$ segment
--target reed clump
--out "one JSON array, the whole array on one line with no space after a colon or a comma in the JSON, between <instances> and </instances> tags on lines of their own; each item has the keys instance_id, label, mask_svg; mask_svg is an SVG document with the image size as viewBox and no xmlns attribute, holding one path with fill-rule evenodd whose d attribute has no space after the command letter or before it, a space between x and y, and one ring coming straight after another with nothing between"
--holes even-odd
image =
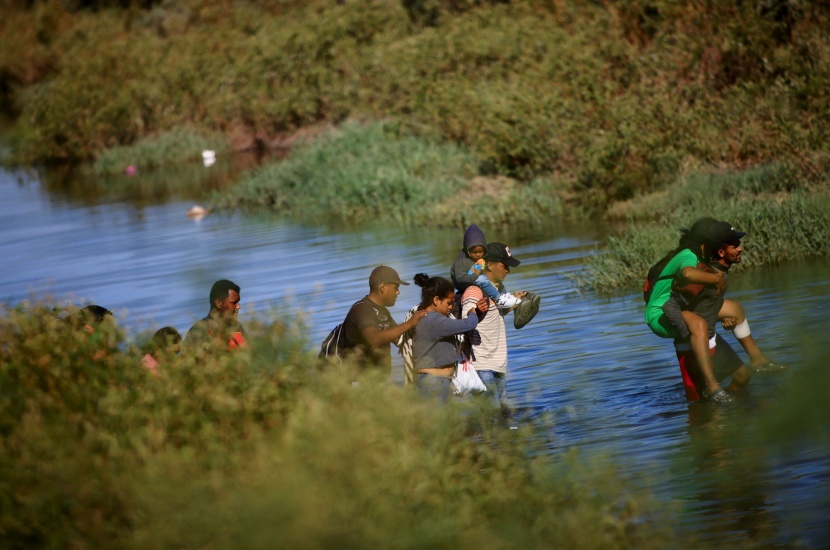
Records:
<instances>
[{"instance_id":1,"label":"reed clump","mask_svg":"<svg viewBox=\"0 0 830 550\"><path fill-rule=\"evenodd\" d=\"M336 132L299 149L282 161L266 165L243 177L239 184L216 196L213 202L220 208L235 207L273 210L298 219L327 223L334 222L364 224L379 220L393 220L401 224L411 225L434 221L436 217L432 212L434 205L456 196L475 171L477 158L457 146L398 132L392 125L348 123Z\"/></svg>"},{"instance_id":2,"label":"reed clump","mask_svg":"<svg viewBox=\"0 0 830 550\"><path fill-rule=\"evenodd\" d=\"M203 151L208 150L219 154L226 153L228 146L223 136L215 133L202 132L189 128L180 127L158 135L142 138L133 144L109 148L102 152L95 160L92 166L92 173L96 175L109 175L123 173L130 165L137 170L156 169L202 158Z\"/></svg>"},{"instance_id":3,"label":"reed clump","mask_svg":"<svg viewBox=\"0 0 830 550\"><path fill-rule=\"evenodd\" d=\"M153 373L137 365L141 352L112 325L105 339L57 320L54 303L5 305L0 313L0 441L5 459L0 464L0 545L5 546L144 548L176 546L270 547L274 544L307 547L482 547L526 548L556 545L613 548L655 548L676 545L670 519L643 488L625 479L610 464L588 461L572 452L555 457L533 448L530 426L518 432L489 426L486 411L439 408L401 387L347 369L316 369L296 326L282 322L248 324L250 349L196 362L186 358L167 361Z\"/></svg>"},{"instance_id":4,"label":"reed clump","mask_svg":"<svg viewBox=\"0 0 830 550\"><path fill-rule=\"evenodd\" d=\"M540 224L562 211L557 195L549 193L550 179L540 177L528 182L502 177L475 177L479 160L466 149L436 139L425 138L395 124L348 121L337 130L304 146L300 146L286 159L268 164L243 176L239 184L213 195L214 207L275 211L287 217L326 224L362 224L393 221L402 225L421 225L465 226L471 222L501 224L517 221Z\"/></svg>"}]
</instances>

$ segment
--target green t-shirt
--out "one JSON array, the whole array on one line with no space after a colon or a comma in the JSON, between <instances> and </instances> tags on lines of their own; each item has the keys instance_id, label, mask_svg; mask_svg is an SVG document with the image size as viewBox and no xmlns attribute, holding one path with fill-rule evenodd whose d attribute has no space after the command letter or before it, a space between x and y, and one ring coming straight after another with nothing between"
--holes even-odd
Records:
<instances>
[{"instance_id":1,"label":"green t-shirt","mask_svg":"<svg viewBox=\"0 0 830 550\"><path fill-rule=\"evenodd\" d=\"M658 281L655 284L650 299L646 305L645 316L646 323L650 325L663 315L662 306L667 302L670 297L673 282L685 267L696 267L699 261L694 252L687 248L681 251L673 258L669 262L660 274Z\"/></svg>"}]
</instances>

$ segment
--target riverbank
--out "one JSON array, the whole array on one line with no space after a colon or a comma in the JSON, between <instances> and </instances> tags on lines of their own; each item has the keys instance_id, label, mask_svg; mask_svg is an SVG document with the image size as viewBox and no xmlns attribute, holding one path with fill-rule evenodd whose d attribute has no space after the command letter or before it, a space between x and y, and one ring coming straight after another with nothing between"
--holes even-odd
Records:
<instances>
[{"instance_id":1,"label":"riverbank","mask_svg":"<svg viewBox=\"0 0 830 550\"><path fill-rule=\"evenodd\" d=\"M758 6L738 2L677 4L672 2L582 4L369 2L239 3L232 9L192 0L122 10L95 4L96 10L67 11L59 1L34 3L28 8L4 7L0 37L0 89L5 102L18 112L12 143L12 162L41 163L97 159L97 171L117 171L130 165L156 166L169 161L176 141L192 142L173 156L194 157L204 139L220 150L285 148L312 139L309 149L297 149L292 166L312 177L297 195L296 177L280 166L267 166L243 179L239 189L215 198L220 206L271 210L281 215L355 223L368 219L410 225L485 223L516 224L543 223L546 218L614 215L622 205L642 203L664 208L650 199L709 173L736 174L786 164L781 196L827 192L828 138L824 120L830 111L830 42L826 35L828 9L822 5L773 2ZM389 149L355 148L328 134L341 132L359 141L349 120L362 120ZM632 272L659 255L660 245L645 253ZM355 158L348 182L334 174ZM185 127L195 139L170 141ZM635 226L620 239L640 239ZM624 273L610 287L636 279ZM421 167L425 173L406 174L403 167ZM711 213L702 205L687 218ZM603 291L610 285L600 281L587 284ZM785 222L775 231L786 235L792 228ZM429 167L415 156L430 152ZM387 128L382 135L371 129L379 123ZM756 208L734 204L735 213ZM336 154L358 155L344 163Z\"/></svg>"},{"instance_id":2,"label":"riverbank","mask_svg":"<svg viewBox=\"0 0 830 550\"><path fill-rule=\"evenodd\" d=\"M274 147L299 128L356 117L394 119L422 136L435 135L469 149L480 159L479 173L507 176L526 182L548 174L570 192L573 203L601 210L608 204L657 190L697 164L737 168L792 159L803 166L806 175L827 152L827 130L819 123L830 107L824 90L830 89L830 42L827 37L828 9L820 5L779 3L762 10L738 2L686 4L658 1L647 6L627 3L578 6L513 3L336 3L331 2L239 4L232 10L196 0L128 10L66 11L59 2L34 3L30 9L6 7L3 14L0 72L6 102L17 106L16 159L25 163L96 158L105 150L188 125L225 134L233 148Z\"/></svg>"},{"instance_id":3,"label":"riverbank","mask_svg":"<svg viewBox=\"0 0 830 550\"><path fill-rule=\"evenodd\" d=\"M219 209L242 209L271 212L290 219L326 225L364 225L375 223L422 227L435 226L464 226L472 222L494 226L514 223L541 225L561 214L562 208L558 198L550 192L550 181L540 178L524 183L502 176L477 176L479 159L468 150L451 143L416 136L392 124L348 122L341 127L297 149L284 160L267 164L243 176L239 184L213 195L212 206Z\"/></svg>"}]
</instances>

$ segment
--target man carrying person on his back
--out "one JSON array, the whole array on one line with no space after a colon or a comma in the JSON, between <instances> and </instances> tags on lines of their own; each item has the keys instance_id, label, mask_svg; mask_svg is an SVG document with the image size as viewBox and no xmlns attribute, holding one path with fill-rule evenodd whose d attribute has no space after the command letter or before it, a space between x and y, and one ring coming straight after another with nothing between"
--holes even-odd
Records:
<instances>
[{"instance_id":1,"label":"man carrying person on his back","mask_svg":"<svg viewBox=\"0 0 830 550\"><path fill-rule=\"evenodd\" d=\"M489 300L489 309L479 322L477 329L481 343L473 345L474 359L473 366L484 383L493 396L505 416L509 415L509 405L507 399L506 374L507 368L507 349L506 330L503 317L509 310L499 310L491 298L485 295L479 286L473 285L467 287L462 296L462 311L464 315L475 308L478 301L483 297ZM517 267L521 262L511 255L509 248L502 243L492 242L487 245L484 257L484 274L494 286L498 287L505 279L510 272L510 267ZM526 292L516 292L515 296L520 299Z\"/></svg>"},{"instance_id":2,"label":"man carrying person on his back","mask_svg":"<svg viewBox=\"0 0 830 550\"><path fill-rule=\"evenodd\" d=\"M742 306L734 300L725 300L713 286L704 286L695 294L681 287L673 289L672 297L683 310L691 310L705 321L708 327L714 369L711 375L716 381L731 375L732 379L726 391L735 391L746 385L752 377L752 372L774 372L786 370L784 366L778 365L768 360L760 350L753 338ZM742 250L740 240L746 233L736 231L727 221L708 220L702 230L711 250L711 256L706 263L711 270L723 273L725 279L732 265L740 263ZM690 351L687 338L676 338L675 343L688 398L693 401L705 394L706 376ZM751 369L747 367L730 346L714 329L719 318L725 328L730 329L749 356ZM724 397L723 402L729 402L728 398Z\"/></svg>"},{"instance_id":3,"label":"man carrying person on his back","mask_svg":"<svg viewBox=\"0 0 830 550\"><path fill-rule=\"evenodd\" d=\"M240 308L240 287L231 281L223 279L215 282L211 289L209 298L210 308L208 315L194 324L189 330L183 342L183 355L200 355L217 351L229 351L246 345L244 337L244 329L237 319L237 315Z\"/></svg>"},{"instance_id":4,"label":"man carrying person on his back","mask_svg":"<svg viewBox=\"0 0 830 550\"><path fill-rule=\"evenodd\" d=\"M395 305L400 285L410 284L401 280L397 272L389 266L379 266L373 270L369 278L370 293L352 305L343 323L343 347L345 356L354 358L363 369L370 369L387 375L391 373L391 361L390 344L396 341L403 333L412 328L426 315L426 311L415 312L409 320L400 325L396 324L387 308Z\"/></svg>"}]
</instances>

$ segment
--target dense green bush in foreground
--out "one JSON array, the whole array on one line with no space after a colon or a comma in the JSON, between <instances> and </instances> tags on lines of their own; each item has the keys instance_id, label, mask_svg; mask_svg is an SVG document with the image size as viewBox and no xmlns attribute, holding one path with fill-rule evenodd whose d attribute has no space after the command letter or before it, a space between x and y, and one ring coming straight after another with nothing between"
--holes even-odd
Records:
<instances>
[{"instance_id":1,"label":"dense green bush in foreground","mask_svg":"<svg viewBox=\"0 0 830 550\"><path fill-rule=\"evenodd\" d=\"M581 457L534 452L527 432L489 428L482 413L471 408L463 418L453 409L438 409L408 391L366 376L353 388L348 372L316 370L298 335L281 323L249 326L252 350L197 363L185 359L161 367L156 376L138 366L139 350L115 351L122 338L118 329L107 325L91 336L57 320L53 304L24 304L0 311L0 536L0 546L81 548L238 547L528 548L533 547L660 548L674 545L669 519L650 497L616 474L612 465L588 464ZM111 352L90 360L103 347Z\"/></svg>"}]
</instances>

